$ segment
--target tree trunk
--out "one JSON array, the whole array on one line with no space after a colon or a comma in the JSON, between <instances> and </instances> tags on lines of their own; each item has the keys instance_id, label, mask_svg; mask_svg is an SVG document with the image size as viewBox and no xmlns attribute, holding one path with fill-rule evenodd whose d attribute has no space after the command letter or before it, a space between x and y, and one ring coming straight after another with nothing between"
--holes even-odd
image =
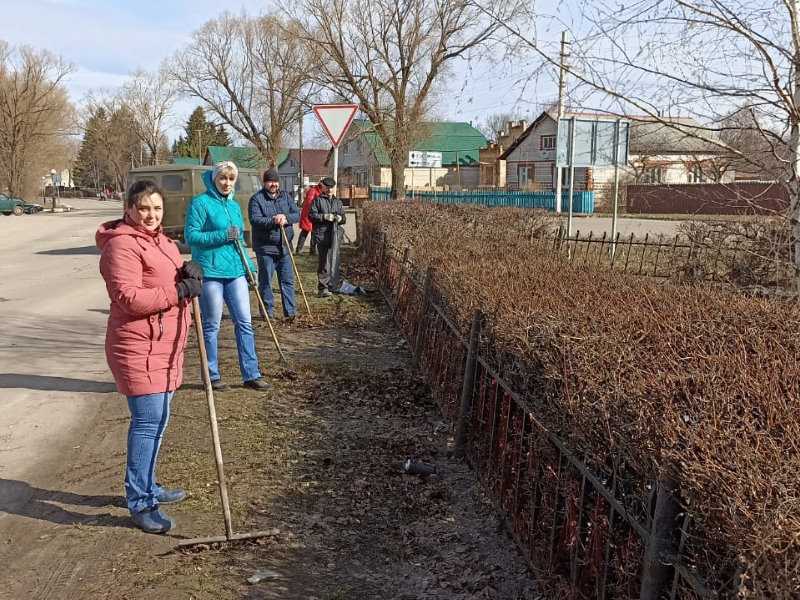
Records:
<instances>
[{"instance_id":1,"label":"tree trunk","mask_svg":"<svg viewBox=\"0 0 800 600\"><path fill-rule=\"evenodd\" d=\"M406 162L404 157L400 158L401 159L393 158L391 166L392 177L391 190L391 196L392 200L405 200L405 166Z\"/></svg>"},{"instance_id":2,"label":"tree trunk","mask_svg":"<svg viewBox=\"0 0 800 600\"><path fill-rule=\"evenodd\" d=\"M800 66L800 48L794 47L793 98L793 109L789 116L791 124L791 160L790 179L788 183L788 187L790 202L790 219L792 224L793 242L793 262L795 269L794 278L796 291L800 292L800 179L800 120L800 103L800 74L798 70ZM800 0L795 0L792 5L794 17L800 12Z\"/></svg>"}]
</instances>

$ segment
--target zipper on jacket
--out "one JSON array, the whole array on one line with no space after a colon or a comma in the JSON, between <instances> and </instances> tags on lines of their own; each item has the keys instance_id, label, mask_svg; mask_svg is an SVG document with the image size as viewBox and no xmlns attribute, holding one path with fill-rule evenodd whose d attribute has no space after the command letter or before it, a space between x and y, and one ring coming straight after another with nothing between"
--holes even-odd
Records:
<instances>
[{"instance_id":1,"label":"zipper on jacket","mask_svg":"<svg viewBox=\"0 0 800 600\"><path fill-rule=\"evenodd\" d=\"M163 311L159 311L158 316L159 334L159 338L158 338L160 341L164 333L163 320Z\"/></svg>"}]
</instances>

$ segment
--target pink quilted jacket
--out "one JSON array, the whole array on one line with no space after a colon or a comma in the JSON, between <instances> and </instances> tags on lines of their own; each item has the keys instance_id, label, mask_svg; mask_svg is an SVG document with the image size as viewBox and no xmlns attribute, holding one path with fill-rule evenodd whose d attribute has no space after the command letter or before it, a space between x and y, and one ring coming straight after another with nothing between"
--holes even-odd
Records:
<instances>
[{"instance_id":1,"label":"pink quilted jacket","mask_svg":"<svg viewBox=\"0 0 800 600\"><path fill-rule=\"evenodd\" d=\"M160 231L153 233L122 220L103 223L96 232L96 244L101 251L100 268L111 302L105 343L106 357L120 393L126 396L148 394L175 390L181 385L184 353L188 333L191 323L191 310L189 301L179 301L175 287L183 260L175 243Z\"/></svg>"}]
</instances>

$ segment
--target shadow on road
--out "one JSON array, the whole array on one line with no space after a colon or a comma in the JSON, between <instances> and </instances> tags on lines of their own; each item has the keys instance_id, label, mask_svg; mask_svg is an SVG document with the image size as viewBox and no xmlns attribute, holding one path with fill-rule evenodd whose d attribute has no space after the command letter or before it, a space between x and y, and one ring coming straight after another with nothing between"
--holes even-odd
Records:
<instances>
[{"instance_id":1,"label":"shadow on road","mask_svg":"<svg viewBox=\"0 0 800 600\"><path fill-rule=\"evenodd\" d=\"M95 514L85 514L62 508L59 504L98 508L107 506L116 508L125 507L124 499L120 496L90 496L60 491L47 490L34 487L25 482L0 478L0 513L7 513L64 525L76 524L113 527L133 528L134 526L129 517L113 515L109 513Z\"/></svg>"},{"instance_id":2,"label":"shadow on road","mask_svg":"<svg viewBox=\"0 0 800 600\"><path fill-rule=\"evenodd\" d=\"M86 309L90 312L94 312L106 315L110 315L110 310L106 309L97 309L91 308L93 309Z\"/></svg>"},{"instance_id":3,"label":"shadow on road","mask_svg":"<svg viewBox=\"0 0 800 600\"><path fill-rule=\"evenodd\" d=\"M0 373L0 388L22 388L34 390L74 392L103 393L113 393L117 391L114 383L61 377L54 376L10 373Z\"/></svg>"},{"instance_id":4,"label":"shadow on road","mask_svg":"<svg viewBox=\"0 0 800 600\"><path fill-rule=\"evenodd\" d=\"M99 255L100 253L99 249L95 246L81 246L83 247L78 247L58 249L49 250L36 252L37 255Z\"/></svg>"}]
</instances>

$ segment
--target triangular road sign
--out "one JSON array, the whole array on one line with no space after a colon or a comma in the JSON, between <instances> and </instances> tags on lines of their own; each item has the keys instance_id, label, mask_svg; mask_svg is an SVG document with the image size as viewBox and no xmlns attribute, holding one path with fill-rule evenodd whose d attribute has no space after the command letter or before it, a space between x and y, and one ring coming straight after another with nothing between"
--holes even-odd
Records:
<instances>
[{"instance_id":1,"label":"triangular road sign","mask_svg":"<svg viewBox=\"0 0 800 600\"><path fill-rule=\"evenodd\" d=\"M358 109L358 105L354 104L328 104L326 105L315 105L312 109L322 125L326 133L334 147L338 146L348 129Z\"/></svg>"}]
</instances>

